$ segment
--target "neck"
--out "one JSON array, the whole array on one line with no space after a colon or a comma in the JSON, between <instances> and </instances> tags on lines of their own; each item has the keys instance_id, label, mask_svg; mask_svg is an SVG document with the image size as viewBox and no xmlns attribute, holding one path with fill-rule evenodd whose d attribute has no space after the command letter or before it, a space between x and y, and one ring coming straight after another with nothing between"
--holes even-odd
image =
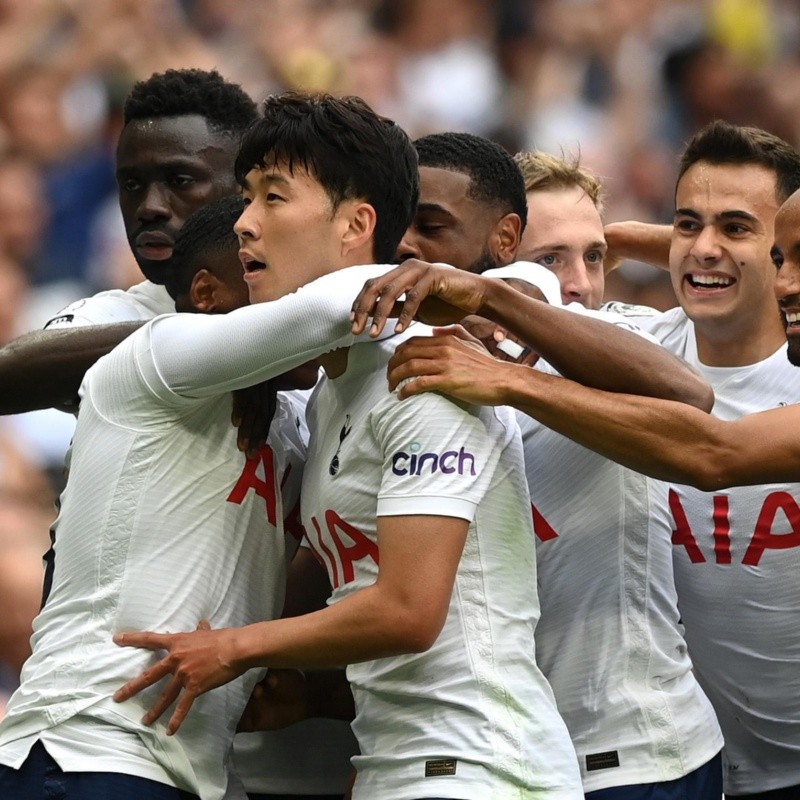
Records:
<instances>
[{"instance_id":1,"label":"neck","mask_svg":"<svg viewBox=\"0 0 800 800\"><path fill-rule=\"evenodd\" d=\"M777 308L772 313L760 319L760 325L740 330L722 329L717 325L711 324L695 323L695 333L699 360L705 365L713 367L735 367L746 366L757 363L767 358L777 351L787 339Z\"/></svg>"},{"instance_id":2,"label":"neck","mask_svg":"<svg viewBox=\"0 0 800 800\"><path fill-rule=\"evenodd\" d=\"M319 358L320 363L328 377L334 379L343 374L347 368L349 352L350 347L343 347L326 354Z\"/></svg>"}]
</instances>

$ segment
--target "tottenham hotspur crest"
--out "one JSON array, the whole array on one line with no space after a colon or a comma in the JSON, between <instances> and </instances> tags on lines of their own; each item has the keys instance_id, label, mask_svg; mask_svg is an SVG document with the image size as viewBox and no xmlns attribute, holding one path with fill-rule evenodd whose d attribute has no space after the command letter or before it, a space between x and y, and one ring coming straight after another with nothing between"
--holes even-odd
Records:
<instances>
[{"instance_id":1,"label":"tottenham hotspur crest","mask_svg":"<svg viewBox=\"0 0 800 800\"><path fill-rule=\"evenodd\" d=\"M345 439L349 434L351 429L350 422L350 415L348 414L345 419L345 422L340 431L339 436L339 444L335 453L333 456L329 465L329 474L334 477L338 472L340 467L339 454L342 445Z\"/></svg>"}]
</instances>

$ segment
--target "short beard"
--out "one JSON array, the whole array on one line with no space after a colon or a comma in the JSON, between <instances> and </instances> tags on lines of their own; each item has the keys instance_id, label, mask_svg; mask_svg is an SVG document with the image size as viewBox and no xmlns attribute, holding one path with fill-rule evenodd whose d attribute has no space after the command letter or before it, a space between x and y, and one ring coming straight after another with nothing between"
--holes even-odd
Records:
<instances>
[{"instance_id":1,"label":"short beard","mask_svg":"<svg viewBox=\"0 0 800 800\"><path fill-rule=\"evenodd\" d=\"M490 269L493 269L502 266L491 254L487 247L481 254L479 258L468 267L467 271L474 274L481 274Z\"/></svg>"},{"instance_id":2,"label":"short beard","mask_svg":"<svg viewBox=\"0 0 800 800\"><path fill-rule=\"evenodd\" d=\"M788 338L787 355L789 362L796 367L800 367L800 338L793 336Z\"/></svg>"}]
</instances>

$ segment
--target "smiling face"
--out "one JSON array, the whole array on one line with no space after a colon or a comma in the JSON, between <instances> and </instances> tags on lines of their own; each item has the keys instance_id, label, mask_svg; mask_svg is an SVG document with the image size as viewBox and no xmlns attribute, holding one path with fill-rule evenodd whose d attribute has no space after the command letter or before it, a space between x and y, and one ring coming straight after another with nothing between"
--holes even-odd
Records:
<instances>
[{"instance_id":1,"label":"smiling face","mask_svg":"<svg viewBox=\"0 0 800 800\"><path fill-rule=\"evenodd\" d=\"M274 300L295 291L301 286L321 276L347 265L343 247L343 238L349 227L348 214L354 201L343 200L335 210L327 193L319 181L297 164L291 172L283 162L266 168L254 168L247 173L243 194L245 209L234 227L240 242L239 255L245 271L244 278L248 285L251 303Z\"/></svg>"},{"instance_id":2,"label":"smiling face","mask_svg":"<svg viewBox=\"0 0 800 800\"><path fill-rule=\"evenodd\" d=\"M116 169L120 205L128 240L138 264L146 277L156 283L163 283L177 233L192 212L211 201L237 192L232 169L236 148L234 138L209 128L207 120L198 114L174 117L133 120L123 128L117 148Z\"/></svg>"},{"instance_id":3,"label":"smiling face","mask_svg":"<svg viewBox=\"0 0 800 800\"><path fill-rule=\"evenodd\" d=\"M442 262L470 272L479 273L507 262L497 251L492 235L498 222L503 215L490 209L487 204L469 196L472 180L467 173L436 167L420 166L420 200L412 223L404 235L397 252L397 259L418 258L431 262Z\"/></svg>"},{"instance_id":4,"label":"smiling face","mask_svg":"<svg viewBox=\"0 0 800 800\"><path fill-rule=\"evenodd\" d=\"M755 347L762 342L768 354L781 340L773 293L774 271L770 256L773 239L775 215L779 205L776 195L776 177L774 172L763 166L752 164L711 164L701 160L689 168L679 181L676 193L676 210L670 250L670 269L673 287L680 304L694 324L698 335L698 346L702 347L701 339L722 346L739 346L748 340Z\"/></svg>"},{"instance_id":5,"label":"smiling face","mask_svg":"<svg viewBox=\"0 0 800 800\"><path fill-rule=\"evenodd\" d=\"M773 260L777 271L775 283L775 290L784 324L788 343L788 359L796 366L800 366L800 196L796 192L780 208L775 221L775 244L772 251Z\"/></svg>"},{"instance_id":6,"label":"smiling face","mask_svg":"<svg viewBox=\"0 0 800 800\"><path fill-rule=\"evenodd\" d=\"M528 222L522 237L518 255L519 260L534 261L550 269L559 279L563 303L577 302L590 309L598 309L602 302L604 290L603 262L607 249L601 217L594 203L584 190L578 186L531 191L527 193L528 209Z\"/></svg>"}]
</instances>

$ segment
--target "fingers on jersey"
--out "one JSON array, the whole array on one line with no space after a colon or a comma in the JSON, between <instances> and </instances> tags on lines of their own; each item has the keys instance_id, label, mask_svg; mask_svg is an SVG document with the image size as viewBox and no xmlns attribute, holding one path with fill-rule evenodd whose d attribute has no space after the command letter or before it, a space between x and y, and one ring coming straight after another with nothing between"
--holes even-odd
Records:
<instances>
[{"instance_id":1,"label":"fingers on jersey","mask_svg":"<svg viewBox=\"0 0 800 800\"><path fill-rule=\"evenodd\" d=\"M448 331L439 331L435 337L415 337L404 342L397 350L387 366L390 389L394 390L404 381L408 381L399 388L398 393L402 399L424 391L438 391L465 402L482 405L496 405L506 403L503 388L509 369L520 368L515 365L498 361L492 356L472 337L460 328L455 328Z\"/></svg>"}]
</instances>

